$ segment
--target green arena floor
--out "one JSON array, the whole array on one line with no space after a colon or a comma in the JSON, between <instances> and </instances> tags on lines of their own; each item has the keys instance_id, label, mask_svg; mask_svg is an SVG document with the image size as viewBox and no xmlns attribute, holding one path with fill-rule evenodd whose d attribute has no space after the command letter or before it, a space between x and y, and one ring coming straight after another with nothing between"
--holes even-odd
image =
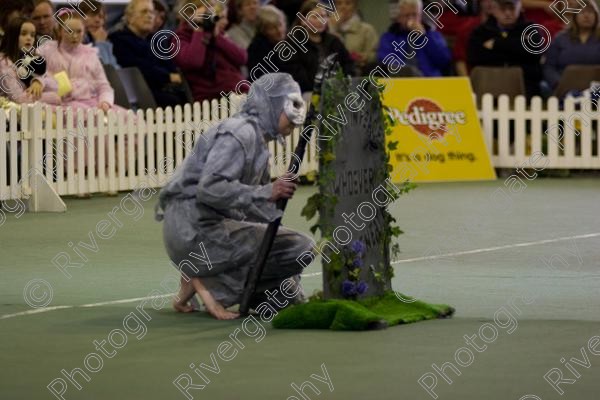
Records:
<instances>
[{"instance_id":1,"label":"green arena floor","mask_svg":"<svg viewBox=\"0 0 600 400\"><path fill-rule=\"evenodd\" d=\"M9 214L0 231L0 352L1 356L0 399L56 399L47 388L52 381L59 392L61 380L66 383L63 399L186 399L172 382L187 373L197 389L189 391L189 399L409 399L504 400L553 399L596 400L600 398L600 269L600 181L596 179L537 179L519 194L510 193L501 180L490 182L424 184L389 207L405 233L399 241L403 252L395 264L394 289L430 302L451 304L458 310L452 319L423 322L370 332L293 331L271 329L267 324L239 320L219 323L201 312L188 315L171 312L169 295L175 275L162 246L161 225L153 220L154 198L126 215L122 209L115 214L121 226L110 240L96 237L96 226L124 198L96 197L89 200L67 199L67 214L25 214L19 218ZM303 186L289 205L284 224L307 233L311 224L300 217L300 209L315 188ZM305 271L304 284L308 293L321 287L320 267L314 264ZM62 251L81 267L68 269L69 279L51 263ZM60 373L87 367L88 380L75 373L73 382ZM89 249L79 248L85 259L80 259L68 243L90 242ZM465 342L481 332L489 342L475 339L475 347L469 347ZM292 386L310 382L319 394L306 383L303 398ZM99 351L94 343L103 343L109 336L120 349L107 344ZM29 302L37 306L51 300L46 308L33 309L24 301L24 291ZM553 387L543 376L550 372L549 379L564 382ZM428 392L419 384L419 380L435 388ZM203 372L204 381L193 369ZM477 348L469 353L461 348Z\"/></svg>"}]
</instances>

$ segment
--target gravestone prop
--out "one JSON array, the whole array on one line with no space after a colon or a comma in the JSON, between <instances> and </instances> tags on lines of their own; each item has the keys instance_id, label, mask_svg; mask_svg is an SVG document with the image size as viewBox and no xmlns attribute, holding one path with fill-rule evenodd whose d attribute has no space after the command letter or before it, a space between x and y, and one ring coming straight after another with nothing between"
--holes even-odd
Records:
<instances>
[{"instance_id":1,"label":"gravestone prop","mask_svg":"<svg viewBox=\"0 0 600 400\"><path fill-rule=\"evenodd\" d=\"M382 329L389 326L451 316L455 309L446 304L429 304L392 291L391 282L394 273L390 263L390 255L395 256L398 250L398 244L392 244L392 238L402 233L394 224L395 220L385 208L400 195L409 191L413 186L409 182L391 184L390 173L389 152L395 149L399 143L385 139L391 133L393 123L390 112L381 102L383 85L365 85L366 79L347 80L339 77L325 82L319 114L311 122L316 125L319 157L318 192L309 198L301 214L310 219L318 213L318 219L310 231L320 230L322 238L313 251L323 257L323 292L312 296L309 302L291 306L279 312L273 320L273 327L281 329L311 329L356 330ZM315 258L312 252L306 252L297 259L306 266Z\"/></svg>"},{"instance_id":2,"label":"gravestone prop","mask_svg":"<svg viewBox=\"0 0 600 400\"><path fill-rule=\"evenodd\" d=\"M393 272L390 263L390 245L392 235L400 233L399 229L391 226L393 220L385 208L399 196L403 189L390 184L385 136L386 130L385 115L381 103L379 90L371 84L358 102L347 102L348 96L354 92L361 83L361 78L349 80L340 77L326 81L323 93L317 142L319 150L319 193L312 197L302 213L309 218L318 209L319 219L315 228L320 229L323 240L319 243L317 252L322 256L324 283L324 298L345 298L354 299L383 294L391 289L391 279Z\"/></svg>"}]
</instances>

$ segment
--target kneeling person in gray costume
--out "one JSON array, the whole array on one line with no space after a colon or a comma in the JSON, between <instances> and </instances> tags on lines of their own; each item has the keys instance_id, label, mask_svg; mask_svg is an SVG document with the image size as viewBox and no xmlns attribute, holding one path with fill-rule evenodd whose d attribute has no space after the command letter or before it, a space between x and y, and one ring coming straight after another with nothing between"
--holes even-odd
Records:
<instances>
[{"instance_id":1,"label":"kneeling person in gray costume","mask_svg":"<svg viewBox=\"0 0 600 400\"><path fill-rule=\"evenodd\" d=\"M181 288L174 305L175 309L182 312L193 311L188 301L198 292L208 312L218 319L234 319L239 315L225 309L240 302L249 268L254 267L255 258L268 223L282 215L275 202L279 199L292 197L296 188L290 173L272 183L270 178L268 142L290 135L294 127L304 124L306 112L299 85L287 73L266 74L253 83L241 111L208 130L196 143L193 150L160 193L156 218L163 221L164 242L169 257L182 273ZM302 265L295 260L300 254L311 249L313 242L306 235L281 227L278 232L257 288L257 293L278 287L284 280L292 278L298 286ZM301 286L289 292L302 294Z\"/></svg>"}]
</instances>

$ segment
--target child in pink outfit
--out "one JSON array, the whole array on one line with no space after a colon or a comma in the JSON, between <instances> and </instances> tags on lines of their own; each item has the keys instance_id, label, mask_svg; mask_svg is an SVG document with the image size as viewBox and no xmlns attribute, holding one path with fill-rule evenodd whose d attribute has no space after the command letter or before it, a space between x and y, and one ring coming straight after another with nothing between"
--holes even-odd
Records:
<instances>
[{"instance_id":1,"label":"child in pink outfit","mask_svg":"<svg viewBox=\"0 0 600 400\"><path fill-rule=\"evenodd\" d=\"M57 87L55 80L45 74L46 66L44 59L36 54L35 45L36 30L34 24L27 18L20 17L12 20L7 28L0 47L0 95L7 97L10 101L21 104L39 101L50 104L60 104L61 100L56 91Z\"/></svg>"},{"instance_id":2,"label":"child in pink outfit","mask_svg":"<svg viewBox=\"0 0 600 400\"><path fill-rule=\"evenodd\" d=\"M62 97L62 105L76 108L80 107L85 108L96 107L105 111L121 108L114 105L114 92L107 78L99 58L97 49L87 45L82 44L85 32L85 28L80 15L72 10L62 9L58 14L58 18L63 22L59 28L58 41L47 41L38 51L47 60L47 70L49 74L54 75L65 71L73 89Z\"/></svg>"}]
</instances>

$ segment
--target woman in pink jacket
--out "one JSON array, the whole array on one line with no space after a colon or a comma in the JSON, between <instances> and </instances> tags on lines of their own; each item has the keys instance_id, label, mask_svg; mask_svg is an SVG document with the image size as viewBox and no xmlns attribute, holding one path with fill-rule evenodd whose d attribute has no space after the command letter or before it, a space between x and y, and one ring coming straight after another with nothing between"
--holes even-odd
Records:
<instances>
[{"instance_id":1,"label":"woman in pink jacket","mask_svg":"<svg viewBox=\"0 0 600 400\"><path fill-rule=\"evenodd\" d=\"M12 20L6 30L5 35L0 46L0 95L7 97L10 101L21 104L26 103L33 103L38 101L50 104L60 104L61 100L56 91L57 87L56 82L45 74L46 68L45 60L36 54L35 44L36 30L30 19L20 17Z\"/></svg>"},{"instance_id":2,"label":"woman in pink jacket","mask_svg":"<svg viewBox=\"0 0 600 400\"><path fill-rule=\"evenodd\" d=\"M214 4L214 13L206 8L200 0L191 1L197 8L193 22L182 21L176 33L180 41L180 50L175 58L175 62L182 71L190 85L195 99L197 101L222 97L221 92L227 93L235 91L237 83L244 80L240 68L247 63L247 52L224 35L224 30L228 22L226 11L219 2ZM247 90L249 86L245 85L238 92ZM203 19L202 16L212 15L210 19ZM218 20L214 22L214 15L218 15Z\"/></svg>"},{"instance_id":3,"label":"woman in pink jacket","mask_svg":"<svg viewBox=\"0 0 600 400\"><path fill-rule=\"evenodd\" d=\"M63 22L59 28L58 41L47 41L39 50L40 54L46 59L48 73L55 76L62 72L66 73L72 90L62 96L62 104L66 106L87 108L94 107L107 111L112 108L120 108L114 105L114 92L108 81L98 55L98 49L82 44L85 32L82 16L70 9L64 9L58 12L58 18Z\"/></svg>"}]
</instances>

